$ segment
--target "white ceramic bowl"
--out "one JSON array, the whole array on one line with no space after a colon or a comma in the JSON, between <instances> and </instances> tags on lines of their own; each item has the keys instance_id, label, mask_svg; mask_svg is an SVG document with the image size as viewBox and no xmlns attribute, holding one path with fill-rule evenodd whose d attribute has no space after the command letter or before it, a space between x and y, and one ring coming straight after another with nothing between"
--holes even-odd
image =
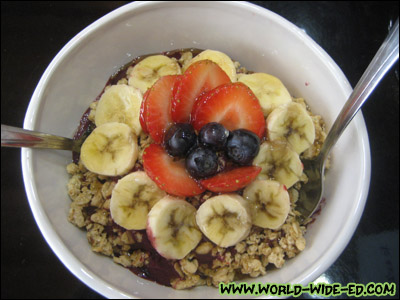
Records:
<instances>
[{"instance_id":1,"label":"white ceramic bowl","mask_svg":"<svg viewBox=\"0 0 400 300\"><path fill-rule=\"evenodd\" d=\"M252 4L237 2L135 2L122 7L108 14L85 29L72 39L56 56L43 75L32 97L24 123L25 128L71 137L83 112L102 89L109 76L134 57L143 54L189 47L221 50L250 70L270 73L280 78L293 96L305 97L314 112L323 116L329 128L351 91L348 81L334 61L310 38L299 28L276 14ZM191 290L177 291L140 278L113 262L110 258L95 254L90 249L85 234L67 221L70 201L66 189L68 178L65 167L71 160L71 154L65 151L55 151L22 149L23 176L28 197L36 222L50 247L71 272L90 287L106 297L214 298L219 296L217 288L199 287ZM300 255L288 261L282 269L270 272L264 277L248 280L252 282L296 283L305 284L315 279L333 263L346 246L354 232L363 210L369 186L370 174L370 159L369 144L365 124L360 112L342 136L333 152L333 166L326 179L326 205L306 234L307 247Z\"/></svg>"}]
</instances>

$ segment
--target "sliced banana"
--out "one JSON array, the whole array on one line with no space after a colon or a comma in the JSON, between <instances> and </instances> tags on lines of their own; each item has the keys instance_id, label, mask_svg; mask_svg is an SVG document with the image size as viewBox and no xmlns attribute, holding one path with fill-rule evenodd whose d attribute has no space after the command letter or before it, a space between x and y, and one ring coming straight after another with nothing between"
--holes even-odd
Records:
<instances>
[{"instance_id":1,"label":"sliced banana","mask_svg":"<svg viewBox=\"0 0 400 300\"><path fill-rule=\"evenodd\" d=\"M128 230L141 230L146 229L148 213L154 205L157 202L167 194L158 187L144 171L136 171L125 176L117 182L112 192L110 203L110 210L112 218L115 223Z\"/></svg>"},{"instance_id":2,"label":"sliced banana","mask_svg":"<svg viewBox=\"0 0 400 300\"><path fill-rule=\"evenodd\" d=\"M262 228L277 229L285 222L290 210L290 200L288 192L285 186L276 181L268 180L255 180L244 189L243 196L245 199L249 201L252 213L253 224Z\"/></svg>"},{"instance_id":3,"label":"sliced banana","mask_svg":"<svg viewBox=\"0 0 400 300\"><path fill-rule=\"evenodd\" d=\"M80 154L81 161L88 170L94 173L107 176L116 176L123 175L132 169L136 162L138 155L138 150L137 137L129 126L122 123L113 122L111 123L107 123L95 128L83 143Z\"/></svg>"},{"instance_id":4,"label":"sliced banana","mask_svg":"<svg viewBox=\"0 0 400 300\"><path fill-rule=\"evenodd\" d=\"M285 185L288 189L298 181L302 175L303 171L303 165L297 153L285 142L281 141L273 142L268 141L261 144L259 152L253 161L253 165L260 166L262 169L258 177L260 179L269 179L276 180Z\"/></svg>"},{"instance_id":5,"label":"sliced banana","mask_svg":"<svg viewBox=\"0 0 400 300\"><path fill-rule=\"evenodd\" d=\"M196 56L186 65L185 66L183 71L185 71L189 66L195 62L202 60L210 60L214 62L220 66L222 70L224 70L231 80L233 82L237 81L237 77L235 64L234 63L229 56L222 52L208 49L203 51Z\"/></svg>"},{"instance_id":6,"label":"sliced banana","mask_svg":"<svg viewBox=\"0 0 400 300\"><path fill-rule=\"evenodd\" d=\"M189 252L195 248L202 238L202 235L196 224L195 218L196 210L194 206L184 200L170 196L166 196L155 204L148 215L147 235L152 245L160 255L168 259L183 259Z\"/></svg>"},{"instance_id":7,"label":"sliced banana","mask_svg":"<svg viewBox=\"0 0 400 300\"><path fill-rule=\"evenodd\" d=\"M314 143L315 137L315 128L312 119L304 107L297 103L293 102L288 104L280 106L273 110L269 115L266 121L267 127L267 132L269 140L274 141L282 139L286 140L297 153L300 154L310 147Z\"/></svg>"},{"instance_id":8,"label":"sliced banana","mask_svg":"<svg viewBox=\"0 0 400 300\"><path fill-rule=\"evenodd\" d=\"M281 81L277 78L269 74L263 73L255 73L251 74L238 74L238 81L243 83L247 85L253 92L255 94L259 101L265 117L266 117L278 106L292 102L291 96L286 88Z\"/></svg>"},{"instance_id":9,"label":"sliced banana","mask_svg":"<svg viewBox=\"0 0 400 300\"><path fill-rule=\"evenodd\" d=\"M247 237L250 232L252 223L250 207L247 201L237 194L224 194L207 199L198 209L196 216L197 223L200 229L206 237L214 243L221 247L228 247L236 244Z\"/></svg>"},{"instance_id":10,"label":"sliced banana","mask_svg":"<svg viewBox=\"0 0 400 300\"><path fill-rule=\"evenodd\" d=\"M140 108L142 100L142 95L139 90L130 86L121 84L119 85L112 85L104 92L99 101L96 109L95 118L95 122L96 126L100 126L106 123L115 122L124 123L130 126L134 133L139 136L142 130L139 119L140 113Z\"/></svg>"},{"instance_id":11,"label":"sliced banana","mask_svg":"<svg viewBox=\"0 0 400 300\"><path fill-rule=\"evenodd\" d=\"M133 87L137 88L144 94L160 77L168 75L181 75L181 69L177 61L173 59L163 55L154 55L148 57L144 59L138 63L132 68L128 69L128 84Z\"/></svg>"}]
</instances>

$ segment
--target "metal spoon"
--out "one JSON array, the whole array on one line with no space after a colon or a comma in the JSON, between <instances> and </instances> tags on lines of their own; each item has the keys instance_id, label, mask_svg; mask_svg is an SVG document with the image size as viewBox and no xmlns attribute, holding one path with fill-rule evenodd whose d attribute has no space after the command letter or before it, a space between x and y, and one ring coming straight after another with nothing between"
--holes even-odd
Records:
<instances>
[{"instance_id":1,"label":"metal spoon","mask_svg":"<svg viewBox=\"0 0 400 300\"><path fill-rule=\"evenodd\" d=\"M326 159L331 149L335 144L347 126L375 88L390 68L399 59L399 21L398 18L394 25L373 59L354 89L341 111L328 134L324 143L318 156L312 160L303 160L304 168L304 173L308 176L308 181L300 190L299 197L296 208L301 214L299 217L301 223L305 223L318 207L321 200L324 188L324 172Z\"/></svg>"},{"instance_id":2,"label":"metal spoon","mask_svg":"<svg viewBox=\"0 0 400 300\"><path fill-rule=\"evenodd\" d=\"M51 149L68 150L79 153L82 144L84 139L83 138L75 140L69 138L52 135L50 134L37 132L1 124L1 147L19 147L42 148Z\"/></svg>"}]
</instances>

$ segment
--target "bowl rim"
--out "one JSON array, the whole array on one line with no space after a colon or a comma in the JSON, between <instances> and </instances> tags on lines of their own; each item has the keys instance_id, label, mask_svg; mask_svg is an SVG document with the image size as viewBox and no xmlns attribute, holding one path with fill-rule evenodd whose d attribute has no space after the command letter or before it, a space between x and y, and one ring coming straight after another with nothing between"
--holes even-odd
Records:
<instances>
[{"instance_id":1,"label":"bowl rim","mask_svg":"<svg viewBox=\"0 0 400 300\"><path fill-rule=\"evenodd\" d=\"M59 236L53 228L39 200L32 166L33 154L32 148L21 148L21 162L23 174L23 179L28 200L35 220L43 236L50 247L66 268L90 288L106 297L113 298L137 298L133 295L128 294L97 276L80 262L64 244ZM358 225L367 199L369 189L371 172L371 162L369 142L366 125L360 110L353 121L360 136L363 153L362 159L363 165L362 171L364 183L356 201L356 206L351 217L347 219L339 234L342 238L319 259L305 270L306 276L299 276L288 283L304 284L314 280L329 268L340 255L348 244ZM56 68L67 55L77 46L80 39L88 36L100 27L106 25L117 17L134 10L156 6L163 2L153 1L139 1L124 5L112 11L89 25L72 38L56 55L44 72L31 98L25 117L23 127L30 130L35 130L37 115L36 110L40 103L44 87ZM305 40L315 54L326 61L326 65L338 78L345 94L349 96L352 91L351 86L343 72L332 58L309 36L302 30L292 23L281 16L263 7L247 2L234 2L214 1L220 5L228 5L234 8L244 9L272 19Z\"/></svg>"}]
</instances>

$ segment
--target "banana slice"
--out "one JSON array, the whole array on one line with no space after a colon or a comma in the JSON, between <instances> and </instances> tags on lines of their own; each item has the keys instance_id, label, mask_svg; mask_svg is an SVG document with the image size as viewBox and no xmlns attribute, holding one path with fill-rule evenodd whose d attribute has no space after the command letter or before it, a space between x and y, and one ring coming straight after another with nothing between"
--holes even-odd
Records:
<instances>
[{"instance_id":1,"label":"banana slice","mask_svg":"<svg viewBox=\"0 0 400 300\"><path fill-rule=\"evenodd\" d=\"M253 92L255 94L259 101L265 117L266 117L278 106L292 102L291 96L286 88L281 81L277 78L269 74L263 73L255 73L251 74L238 74L238 81L243 83L247 85Z\"/></svg>"},{"instance_id":2,"label":"banana slice","mask_svg":"<svg viewBox=\"0 0 400 300\"><path fill-rule=\"evenodd\" d=\"M106 123L115 122L124 123L131 127L134 133L139 136L142 130L139 119L140 113L140 108L142 100L142 95L139 90L127 85L112 85L104 92L100 99L96 109L95 118L95 122L96 126L100 126Z\"/></svg>"},{"instance_id":3,"label":"banana slice","mask_svg":"<svg viewBox=\"0 0 400 300\"><path fill-rule=\"evenodd\" d=\"M262 169L258 177L260 179L271 179L276 180L285 185L288 189L298 181L302 175L303 171L303 165L297 153L291 149L291 148L287 143L282 141L272 142L268 141L261 144L259 152L253 161L253 165L260 166Z\"/></svg>"},{"instance_id":4,"label":"banana slice","mask_svg":"<svg viewBox=\"0 0 400 300\"><path fill-rule=\"evenodd\" d=\"M315 128L312 119L304 107L297 103L294 102L278 107L271 112L266 120L268 136L269 140L274 141L282 139L286 140L297 153L300 154L310 147L314 143L315 137Z\"/></svg>"},{"instance_id":5,"label":"banana slice","mask_svg":"<svg viewBox=\"0 0 400 300\"><path fill-rule=\"evenodd\" d=\"M166 196L155 204L148 214L147 233L149 239L152 245L160 255L168 259L183 259L189 252L195 248L202 238L202 235L197 226L195 220L196 210L194 206L184 200L170 196Z\"/></svg>"},{"instance_id":6,"label":"banana slice","mask_svg":"<svg viewBox=\"0 0 400 300\"><path fill-rule=\"evenodd\" d=\"M80 158L85 167L90 171L97 174L108 176L117 176L125 174L132 169L136 162L138 155L138 150L137 137L128 125L121 123L113 122L96 127L84 142L81 148Z\"/></svg>"},{"instance_id":7,"label":"banana slice","mask_svg":"<svg viewBox=\"0 0 400 300\"><path fill-rule=\"evenodd\" d=\"M252 213L253 224L262 228L277 229L285 222L290 210L290 200L288 192L285 186L276 181L268 180L255 180L244 189L243 196L245 199L249 201Z\"/></svg>"},{"instance_id":8,"label":"banana slice","mask_svg":"<svg viewBox=\"0 0 400 300\"><path fill-rule=\"evenodd\" d=\"M200 229L207 238L216 244L221 247L228 247L236 244L247 237L250 232L251 226L252 225L251 212L248 203L240 195L234 194L224 194L207 199L198 209L196 216L197 223Z\"/></svg>"},{"instance_id":9,"label":"banana slice","mask_svg":"<svg viewBox=\"0 0 400 300\"><path fill-rule=\"evenodd\" d=\"M110 209L111 215L115 223L128 230L141 230L146 229L147 221L147 216L151 208L162 198L167 194L158 187L144 171L137 171L127 175L118 181L113 190L110 202Z\"/></svg>"},{"instance_id":10,"label":"banana slice","mask_svg":"<svg viewBox=\"0 0 400 300\"><path fill-rule=\"evenodd\" d=\"M173 59L163 55L154 55L146 58L141 61L132 68L128 69L128 84L133 87L137 88L144 94L160 77L168 75L181 75L181 69L177 61Z\"/></svg>"},{"instance_id":11,"label":"banana slice","mask_svg":"<svg viewBox=\"0 0 400 300\"><path fill-rule=\"evenodd\" d=\"M219 51L213 50L209 50L209 49L203 51L193 58L185 67L183 71L185 71L189 66L195 62L202 60L210 60L214 62L220 66L222 70L224 70L231 80L233 82L237 81L237 77L235 64L233 62L229 56Z\"/></svg>"}]
</instances>

